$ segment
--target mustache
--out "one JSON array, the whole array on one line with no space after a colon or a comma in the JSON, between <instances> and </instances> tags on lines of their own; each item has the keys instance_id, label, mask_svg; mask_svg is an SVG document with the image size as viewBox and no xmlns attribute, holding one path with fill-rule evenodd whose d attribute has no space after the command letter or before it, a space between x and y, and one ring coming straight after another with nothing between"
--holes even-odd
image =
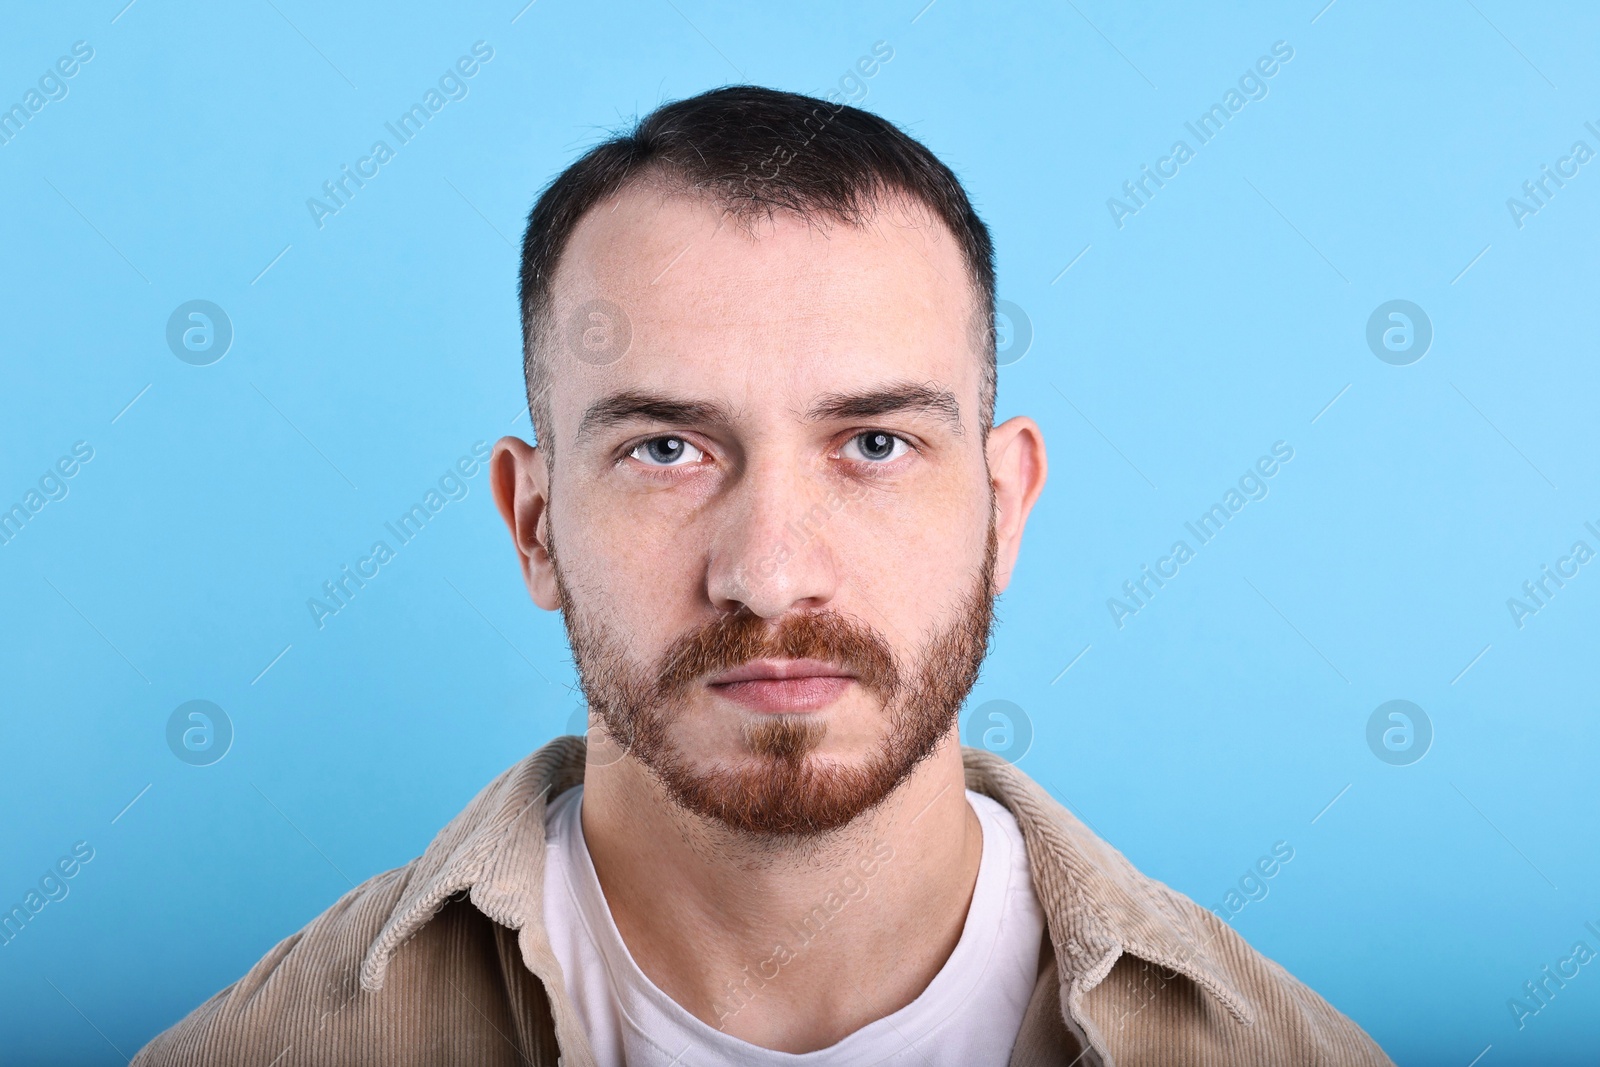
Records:
<instances>
[{"instance_id":1,"label":"mustache","mask_svg":"<svg viewBox=\"0 0 1600 1067\"><path fill-rule=\"evenodd\" d=\"M742 606L675 640L662 655L653 699L662 704L682 697L698 680L733 669L758 658L818 659L855 673L858 682L887 705L901 694L904 677L887 642L870 627L853 616L830 609L787 616L775 625Z\"/></svg>"}]
</instances>

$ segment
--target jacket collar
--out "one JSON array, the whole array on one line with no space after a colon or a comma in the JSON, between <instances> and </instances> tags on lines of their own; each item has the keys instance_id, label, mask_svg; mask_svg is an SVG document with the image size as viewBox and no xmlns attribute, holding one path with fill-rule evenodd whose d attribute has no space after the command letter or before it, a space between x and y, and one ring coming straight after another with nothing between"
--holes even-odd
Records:
<instances>
[{"instance_id":1,"label":"jacket collar","mask_svg":"<svg viewBox=\"0 0 1600 1067\"><path fill-rule=\"evenodd\" d=\"M1120 955L1127 953L1190 979L1222 1004L1241 1024L1254 1022L1253 1012L1208 950L1213 937L1202 924L1203 910L1167 887L1143 875L1024 773L993 753L962 746L967 788L994 798L1012 812L1024 837L1034 881L1060 971L1063 1007L1075 1013L1082 996L1105 978ZM504 926L521 932L524 955L532 969L553 986L558 1029L571 1017L543 924L544 816L548 800L584 780L586 739L565 735L551 741L492 781L437 836L410 868L403 891L360 966L360 984L367 991L381 990L389 960L452 897L466 891L480 911Z\"/></svg>"},{"instance_id":2,"label":"jacket collar","mask_svg":"<svg viewBox=\"0 0 1600 1067\"><path fill-rule=\"evenodd\" d=\"M967 787L995 799L1011 811L1025 840L1035 886L1060 970L1064 1007L1077 1008L1075 1002L1106 977L1119 956L1125 953L1186 977L1222 1004L1238 1023L1254 1023L1255 1013L1209 949L1218 936L1205 928L1209 913L1179 893L1139 872L1124 856L1088 828L1035 781L1006 760L987 751L962 746Z\"/></svg>"},{"instance_id":3,"label":"jacket collar","mask_svg":"<svg viewBox=\"0 0 1600 1067\"><path fill-rule=\"evenodd\" d=\"M439 832L421 856L410 865L404 889L379 933L366 952L359 972L362 989L381 990L390 958L453 897L466 891L480 911L510 929L535 932L546 953L549 939L544 935L542 910L545 855L544 813L549 799L584 780L586 741L583 737L565 736L554 739L497 777Z\"/></svg>"}]
</instances>

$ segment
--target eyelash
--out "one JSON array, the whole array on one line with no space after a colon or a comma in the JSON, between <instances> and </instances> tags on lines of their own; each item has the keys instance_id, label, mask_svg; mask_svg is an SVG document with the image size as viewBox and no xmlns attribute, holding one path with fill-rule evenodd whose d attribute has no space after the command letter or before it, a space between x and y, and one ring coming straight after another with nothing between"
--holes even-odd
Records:
<instances>
[{"instance_id":1,"label":"eyelash","mask_svg":"<svg viewBox=\"0 0 1600 1067\"><path fill-rule=\"evenodd\" d=\"M854 460L848 461L864 467L879 468L889 466L909 453L921 452L919 448L907 436L880 429L867 429L854 432L848 436L838 450L870 434L883 434L905 446L905 451L887 460ZM635 454L655 441L675 440L702 453L706 451L683 435L675 434L659 434L639 440L623 448L622 458L636 458ZM639 460L647 469L658 471L674 470L687 464L657 464Z\"/></svg>"}]
</instances>

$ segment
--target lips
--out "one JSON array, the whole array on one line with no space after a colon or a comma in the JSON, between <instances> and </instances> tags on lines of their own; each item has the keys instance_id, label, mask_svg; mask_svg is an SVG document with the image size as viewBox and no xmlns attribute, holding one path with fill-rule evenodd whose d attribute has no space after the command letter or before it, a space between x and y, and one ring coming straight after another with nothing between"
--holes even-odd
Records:
<instances>
[{"instance_id":1,"label":"lips","mask_svg":"<svg viewBox=\"0 0 1600 1067\"><path fill-rule=\"evenodd\" d=\"M707 683L713 691L752 710L771 713L814 711L833 703L856 680L856 676L847 670L820 660L783 660L765 659L751 662L713 677Z\"/></svg>"},{"instance_id":2,"label":"lips","mask_svg":"<svg viewBox=\"0 0 1600 1067\"><path fill-rule=\"evenodd\" d=\"M737 682L798 679L823 677L854 678L854 673L826 662L813 659L785 660L775 659L762 659L752 661L737 668L718 675L709 680L708 684L719 685Z\"/></svg>"}]
</instances>

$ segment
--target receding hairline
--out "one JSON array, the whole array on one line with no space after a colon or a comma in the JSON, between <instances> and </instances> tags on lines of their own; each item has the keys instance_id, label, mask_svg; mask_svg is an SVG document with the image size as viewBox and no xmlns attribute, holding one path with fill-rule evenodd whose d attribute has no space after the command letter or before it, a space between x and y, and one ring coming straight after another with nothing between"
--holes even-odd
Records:
<instances>
[{"instance_id":1,"label":"receding hairline","mask_svg":"<svg viewBox=\"0 0 1600 1067\"><path fill-rule=\"evenodd\" d=\"M545 345L560 342L560 323L547 323L553 302L551 287L574 227L595 207L643 179L693 196L709 196L748 220L786 208L819 225L831 218L856 224L901 191L941 220L955 236L969 277L975 282L977 322L987 328L974 332L981 368L980 423L986 432L992 424L998 377L994 334L995 271L993 238L955 172L924 143L883 116L840 102L749 84L725 86L662 105L592 147L553 178L536 199L523 232L518 290L527 394L538 432L548 399Z\"/></svg>"},{"instance_id":2,"label":"receding hairline","mask_svg":"<svg viewBox=\"0 0 1600 1067\"><path fill-rule=\"evenodd\" d=\"M529 339L523 360L546 373L549 368L540 351L551 343L551 334L559 325L552 314L565 273L562 269L582 228L602 211L615 211L627 196L655 193L660 203L676 200L720 210L722 219L732 221L739 233L754 242L770 235L759 231L760 222L778 218L797 219L816 229L839 223L864 231L886 220L899 219L952 244L960 263L967 296L966 327L975 358L987 362L994 339L985 285L965 253L960 238L932 205L912 191L881 181L847 210L814 205L800 207L737 196L728 182L700 183L667 161L653 160L589 206L573 223L552 265L532 310L536 333ZM983 403L980 373L980 408Z\"/></svg>"}]
</instances>

